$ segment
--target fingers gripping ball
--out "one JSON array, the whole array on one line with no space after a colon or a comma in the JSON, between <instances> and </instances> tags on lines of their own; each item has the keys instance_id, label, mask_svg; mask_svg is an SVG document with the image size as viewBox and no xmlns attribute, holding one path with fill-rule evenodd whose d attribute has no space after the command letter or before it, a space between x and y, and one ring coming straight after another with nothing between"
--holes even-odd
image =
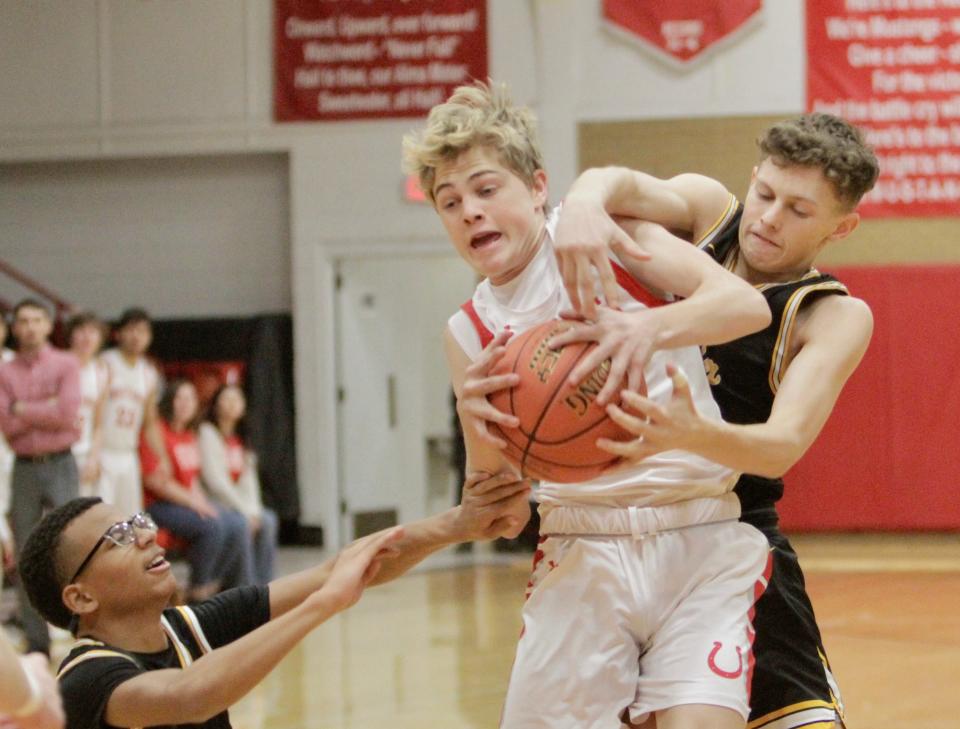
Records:
<instances>
[{"instance_id":1,"label":"fingers gripping ball","mask_svg":"<svg viewBox=\"0 0 960 729\"><path fill-rule=\"evenodd\" d=\"M616 462L618 458L596 447L597 438L628 440L633 437L608 417L604 409L595 402L609 372L610 361L606 360L577 385L569 385L567 379L574 367L597 344L579 341L553 350L545 343L569 325L557 319L515 336L509 341L506 354L492 374L518 373L521 382L514 388L498 391L490 396L491 403L500 410L517 416L520 422L518 428L504 428L491 423L491 430L508 442L504 454L526 476L542 480L569 483L594 479Z\"/></svg>"}]
</instances>

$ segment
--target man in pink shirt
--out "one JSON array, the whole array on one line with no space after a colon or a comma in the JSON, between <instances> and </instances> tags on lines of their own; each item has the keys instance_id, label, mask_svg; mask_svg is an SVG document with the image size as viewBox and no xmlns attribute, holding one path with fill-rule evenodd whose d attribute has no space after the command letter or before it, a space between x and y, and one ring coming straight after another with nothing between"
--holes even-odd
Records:
<instances>
[{"instance_id":1,"label":"man in pink shirt","mask_svg":"<svg viewBox=\"0 0 960 729\"><path fill-rule=\"evenodd\" d=\"M11 482L11 518L16 549L20 550L32 528L40 519L44 509L57 507L78 496L78 469L70 447L78 439L78 411L80 403L79 363L73 355L53 348L48 342L53 320L46 308L34 299L23 299L14 309L13 332L18 344L16 357L0 366L0 428L15 456ZM29 650L49 653L50 640L45 621L31 606L20 588L20 610Z\"/></svg>"}]
</instances>

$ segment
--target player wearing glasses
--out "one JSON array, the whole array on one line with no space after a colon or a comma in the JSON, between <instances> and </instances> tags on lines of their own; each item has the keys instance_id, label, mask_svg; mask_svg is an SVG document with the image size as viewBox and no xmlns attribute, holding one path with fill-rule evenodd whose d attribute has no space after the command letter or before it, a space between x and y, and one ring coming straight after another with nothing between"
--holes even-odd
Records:
<instances>
[{"instance_id":1,"label":"player wearing glasses","mask_svg":"<svg viewBox=\"0 0 960 729\"><path fill-rule=\"evenodd\" d=\"M503 520L514 499L527 499L528 484L500 478L495 498L472 500L433 517L362 538L319 566L272 581L269 585L237 587L192 606L167 607L177 585L163 551L156 543L156 524L143 512L124 520L117 509L94 498L76 499L47 514L27 540L19 562L25 588L35 608L51 623L70 628L78 639L61 666L58 677L70 729L191 725L216 728L231 727L227 709L261 681L298 642L327 619L357 602L367 584L393 579L432 552L458 541L493 538L512 526Z\"/></svg>"}]
</instances>

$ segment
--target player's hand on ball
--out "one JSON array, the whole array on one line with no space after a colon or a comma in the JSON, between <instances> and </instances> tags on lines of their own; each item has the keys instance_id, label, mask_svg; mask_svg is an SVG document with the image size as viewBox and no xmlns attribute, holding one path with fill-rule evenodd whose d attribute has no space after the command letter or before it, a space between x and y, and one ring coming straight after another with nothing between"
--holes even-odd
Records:
<instances>
[{"instance_id":1,"label":"player's hand on ball","mask_svg":"<svg viewBox=\"0 0 960 729\"><path fill-rule=\"evenodd\" d=\"M321 588L311 598L319 605L327 605L337 612L346 609L358 601L364 589L379 572L382 560L398 555L395 543L403 537L403 528L398 526L363 537L347 546L338 554L328 577Z\"/></svg>"},{"instance_id":2,"label":"player's hand on ball","mask_svg":"<svg viewBox=\"0 0 960 729\"><path fill-rule=\"evenodd\" d=\"M577 385L607 359L611 360L610 369L605 383L597 397L597 404L603 405L613 400L626 377L626 388L637 393L645 393L644 369L654 350L659 332L654 318L647 315L647 311L643 310L628 313L601 306L594 320L586 320L572 312L562 312L561 317L574 321L571 326L551 339L550 346L556 348L575 342L594 341L598 344L571 372L568 380L571 385Z\"/></svg>"},{"instance_id":3,"label":"player's hand on ball","mask_svg":"<svg viewBox=\"0 0 960 729\"><path fill-rule=\"evenodd\" d=\"M610 308L619 305L619 290L609 257L612 250L639 260L648 260L649 256L610 216L604 209L602 204L595 200L568 195L563 204L554 237L554 248L563 281L572 305L577 312L590 319L596 318L597 310L595 299L595 275L599 280L605 302Z\"/></svg>"},{"instance_id":4,"label":"player's hand on ball","mask_svg":"<svg viewBox=\"0 0 960 729\"><path fill-rule=\"evenodd\" d=\"M457 410L465 433L468 431L485 444L501 449L506 448L507 444L500 438L490 433L486 423L495 423L506 428L516 428L520 422L515 416L502 412L493 406L487 398L492 393L516 386L521 378L514 373L491 376L490 372L503 357L506 351L506 344L512 333L507 330L496 335L479 356L465 371L465 377L457 403Z\"/></svg>"},{"instance_id":5,"label":"player's hand on ball","mask_svg":"<svg viewBox=\"0 0 960 729\"><path fill-rule=\"evenodd\" d=\"M483 540L510 535L517 536L530 518L529 497L531 486L529 480L520 478L513 472L503 472L493 475L486 472L472 472L466 477L458 518L458 531L465 541Z\"/></svg>"},{"instance_id":6,"label":"player's hand on ball","mask_svg":"<svg viewBox=\"0 0 960 729\"><path fill-rule=\"evenodd\" d=\"M597 447L631 462L636 462L660 452L675 449L694 450L697 443L703 440L710 424L698 414L685 375L671 363L667 368L667 373L674 383L670 402L662 405L627 389L621 393L622 406L612 403L607 406L608 416L623 428L638 437L624 442L607 439L597 439Z\"/></svg>"}]
</instances>

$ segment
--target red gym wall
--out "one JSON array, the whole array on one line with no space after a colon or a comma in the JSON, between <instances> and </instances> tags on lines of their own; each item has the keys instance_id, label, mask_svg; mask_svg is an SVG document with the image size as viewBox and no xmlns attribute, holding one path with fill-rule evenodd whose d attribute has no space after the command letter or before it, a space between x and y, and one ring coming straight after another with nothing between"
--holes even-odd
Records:
<instances>
[{"instance_id":1,"label":"red gym wall","mask_svg":"<svg viewBox=\"0 0 960 729\"><path fill-rule=\"evenodd\" d=\"M874 313L875 331L867 354L843 392L833 414L812 449L786 476L786 495L781 506L783 526L790 531L913 530L960 529L960 442L954 422L960 409L960 378L954 371L960 359L960 225L959 218L866 220L849 240L827 249L817 266L843 279L853 294L868 301ZM664 177L695 170L719 179L742 198L757 158L755 138L781 116L582 123L579 132L580 168L618 163Z\"/></svg>"},{"instance_id":2,"label":"red gym wall","mask_svg":"<svg viewBox=\"0 0 960 729\"><path fill-rule=\"evenodd\" d=\"M875 331L865 358L847 385L831 417L814 446L786 477L786 495L781 510L784 528L796 530L891 530L950 529L960 527L960 459L956 458L960 443L956 422L960 406L960 380L955 371L960 358L960 266L918 266L839 267L830 271L846 283L853 294L869 302L875 318Z\"/></svg>"}]
</instances>

